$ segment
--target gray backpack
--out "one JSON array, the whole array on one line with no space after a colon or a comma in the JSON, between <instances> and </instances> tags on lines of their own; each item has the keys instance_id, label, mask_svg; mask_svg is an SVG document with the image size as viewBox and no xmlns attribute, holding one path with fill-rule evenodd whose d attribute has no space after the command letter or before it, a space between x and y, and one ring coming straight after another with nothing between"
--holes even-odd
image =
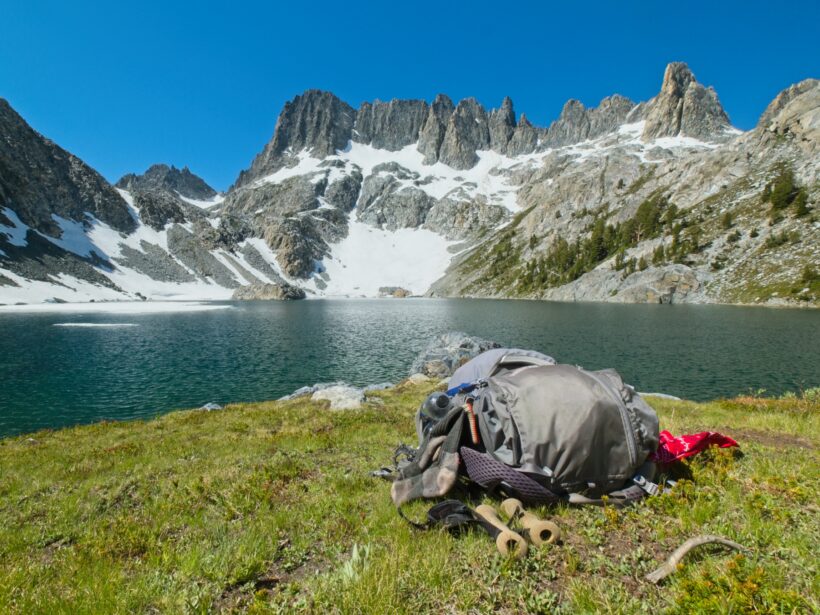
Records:
<instances>
[{"instance_id":1,"label":"gray backpack","mask_svg":"<svg viewBox=\"0 0 820 615\"><path fill-rule=\"evenodd\" d=\"M566 501L573 503L600 503L604 494L614 503L624 503L658 491L653 482L654 466L647 459L656 451L659 439L658 415L614 370L589 371L574 366L556 364L552 358L537 352L517 349L494 349L482 354L455 371L446 394L438 393L427 399L415 416L420 447L398 451L405 459L397 464L397 476L390 493L397 507L413 499L445 496L462 476L486 489L536 504Z\"/></svg>"}]
</instances>

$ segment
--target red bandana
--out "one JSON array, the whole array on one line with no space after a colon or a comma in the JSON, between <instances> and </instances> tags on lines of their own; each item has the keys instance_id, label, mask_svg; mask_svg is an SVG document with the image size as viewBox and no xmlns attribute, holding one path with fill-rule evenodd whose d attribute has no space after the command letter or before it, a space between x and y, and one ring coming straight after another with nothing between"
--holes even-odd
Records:
<instances>
[{"instance_id":1,"label":"red bandana","mask_svg":"<svg viewBox=\"0 0 820 615\"><path fill-rule=\"evenodd\" d=\"M660 464L668 464L680 459L694 455L712 446L718 446L722 448L739 446L737 442L731 438L716 432L704 432L676 437L669 432L665 430L660 432L660 441L658 449L649 459Z\"/></svg>"}]
</instances>

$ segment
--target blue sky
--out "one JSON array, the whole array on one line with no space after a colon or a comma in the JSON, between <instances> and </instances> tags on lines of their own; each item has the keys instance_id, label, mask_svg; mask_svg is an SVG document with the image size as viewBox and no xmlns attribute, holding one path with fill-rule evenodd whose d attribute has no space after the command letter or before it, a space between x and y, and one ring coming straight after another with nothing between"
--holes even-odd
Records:
<instances>
[{"instance_id":1,"label":"blue sky","mask_svg":"<svg viewBox=\"0 0 820 615\"><path fill-rule=\"evenodd\" d=\"M141 172L154 162L188 166L218 189L226 189L269 139L282 104L307 88L329 89L354 106L378 98L432 98L441 91L456 99L473 95L487 106L497 106L506 94L538 126L556 119L566 99L577 98L590 107L613 92L645 101L658 91L666 63L685 60L702 83L714 86L733 123L744 130L753 127L766 105L782 88L808 77L820 77L820 2L727 2L463 2L217 2L57 2L0 0L0 93L36 129L79 156L113 181L125 172Z\"/></svg>"}]
</instances>

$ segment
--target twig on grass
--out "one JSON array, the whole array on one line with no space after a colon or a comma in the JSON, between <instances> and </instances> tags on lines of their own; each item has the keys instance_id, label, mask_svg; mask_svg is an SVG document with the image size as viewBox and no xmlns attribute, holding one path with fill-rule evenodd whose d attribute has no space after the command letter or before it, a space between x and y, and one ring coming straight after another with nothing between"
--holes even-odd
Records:
<instances>
[{"instance_id":1,"label":"twig on grass","mask_svg":"<svg viewBox=\"0 0 820 615\"><path fill-rule=\"evenodd\" d=\"M656 584L677 570L677 566L686 554L694 548L704 544L713 543L718 543L740 551L747 551L747 548L737 543L721 537L712 535L700 535L686 541L672 553L672 555L657 569L652 572L647 574L644 578L649 581Z\"/></svg>"}]
</instances>

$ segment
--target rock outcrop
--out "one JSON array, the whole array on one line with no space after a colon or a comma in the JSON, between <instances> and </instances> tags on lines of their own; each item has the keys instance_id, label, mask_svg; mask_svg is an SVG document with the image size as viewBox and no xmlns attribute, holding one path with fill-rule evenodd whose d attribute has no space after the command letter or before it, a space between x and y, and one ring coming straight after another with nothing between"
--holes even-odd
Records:
<instances>
[{"instance_id":1,"label":"rock outcrop","mask_svg":"<svg viewBox=\"0 0 820 615\"><path fill-rule=\"evenodd\" d=\"M765 109L758 122L758 128L769 129L770 122L791 103L797 98L809 92L816 91L820 85L820 81L816 79L806 79L787 88L778 94Z\"/></svg>"},{"instance_id":2,"label":"rock outcrop","mask_svg":"<svg viewBox=\"0 0 820 615\"><path fill-rule=\"evenodd\" d=\"M712 88L707 88L697 82L693 74L685 63L675 62L668 65L665 72L660 93L648 103L644 117L645 125L642 137L646 140L662 137L687 136L703 140L718 140L724 138L723 133L731 126L728 118Z\"/></svg>"},{"instance_id":3,"label":"rock outcrop","mask_svg":"<svg viewBox=\"0 0 820 615\"><path fill-rule=\"evenodd\" d=\"M170 223L184 223L188 221L183 207L179 200L175 198L165 191L155 190L137 192L133 193L134 205L138 208L140 218L145 224L158 231L162 230Z\"/></svg>"},{"instance_id":4,"label":"rock outcrop","mask_svg":"<svg viewBox=\"0 0 820 615\"><path fill-rule=\"evenodd\" d=\"M427 117L419 134L418 151L424 155L424 164L433 164L439 160L439 155L447 130L449 120L455 108L450 98L442 94L438 94L429 108Z\"/></svg>"},{"instance_id":5,"label":"rock outcrop","mask_svg":"<svg viewBox=\"0 0 820 615\"><path fill-rule=\"evenodd\" d=\"M197 236L180 225L174 225L169 228L167 235L168 247L171 254L187 268L191 270L199 277L206 280L210 279L220 286L229 289L238 288L241 284L229 269L218 259L198 240Z\"/></svg>"},{"instance_id":6,"label":"rock outcrop","mask_svg":"<svg viewBox=\"0 0 820 615\"><path fill-rule=\"evenodd\" d=\"M466 239L481 235L487 229L496 228L511 216L508 210L504 206L489 204L484 197L468 198L460 198L457 194L439 200L430 208L425 217L423 226L442 235L447 238L455 240Z\"/></svg>"},{"instance_id":7,"label":"rock outcrop","mask_svg":"<svg viewBox=\"0 0 820 615\"><path fill-rule=\"evenodd\" d=\"M820 82L816 79L807 79L781 92L764 111L758 123L758 128L766 137L771 134L784 138L792 138L795 143L809 158L815 161L814 165L808 165L806 176L808 182L817 181L817 177L820 172L816 160L820 152Z\"/></svg>"},{"instance_id":8,"label":"rock outcrop","mask_svg":"<svg viewBox=\"0 0 820 615\"><path fill-rule=\"evenodd\" d=\"M394 286L389 286L387 287L379 287L379 296L382 297L405 298L409 297L413 294L405 288Z\"/></svg>"},{"instance_id":9,"label":"rock outcrop","mask_svg":"<svg viewBox=\"0 0 820 615\"><path fill-rule=\"evenodd\" d=\"M318 198L323 195L327 185L323 177L314 182L315 176L299 175L284 180L278 183L266 183L252 189L230 191L222 207L222 211L253 216L262 214L272 216L286 216L318 208L320 204Z\"/></svg>"},{"instance_id":10,"label":"rock outcrop","mask_svg":"<svg viewBox=\"0 0 820 615\"><path fill-rule=\"evenodd\" d=\"M318 383L314 385L301 387L289 395L281 397L280 401L290 400L310 396L312 401L328 401L331 410L356 409L366 402L368 393L389 389L393 387L392 383L385 382L367 386L362 388L349 385L343 382L335 382L331 383Z\"/></svg>"},{"instance_id":11,"label":"rock outcrop","mask_svg":"<svg viewBox=\"0 0 820 615\"><path fill-rule=\"evenodd\" d=\"M370 145L375 148L395 151L416 142L428 112L428 106L426 102L421 100L402 100L394 99L388 103L377 101L373 103L363 103L357 113L352 136L352 140Z\"/></svg>"},{"instance_id":12,"label":"rock outcrop","mask_svg":"<svg viewBox=\"0 0 820 615\"><path fill-rule=\"evenodd\" d=\"M363 389L342 384L338 384L319 389L310 396L312 401L328 401L330 409L335 410L340 410L357 409L365 402L365 394Z\"/></svg>"},{"instance_id":13,"label":"rock outcrop","mask_svg":"<svg viewBox=\"0 0 820 615\"><path fill-rule=\"evenodd\" d=\"M640 271L623 278L620 272L604 269L595 270L571 283L545 292L543 297L550 300L579 302L656 303L667 304L689 302L697 296L702 284L693 270L688 266L677 264L659 267L652 267L644 271Z\"/></svg>"},{"instance_id":14,"label":"rock outcrop","mask_svg":"<svg viewBox=\"0 0 820 615\"><path fill-rule=\"evenodd\" d=\"M304 299L306 295L302 289L286 283L282 282L277 284L267 283L256 283L241 287L235 290L232 297L235 300L295 300Z\"/></svg>"},{"instance_id":15,"label":"rock outcrop","mask_svg":"<svg viewBox=\"0 0 820 615\"><path fill-rule=\"evenodd\" d=\"M470 169L478 161L477 150L489 149L490 139L488 120L486 112L482 106L472 97L459 102L449 119L439 154L439 161L456 169Z\"/></svg>"},{"instance_id":16,"label":"rock outcrop","mask_svg":"<svg viewBox=\"0 0 820 615\"><path fill-rule=\"evenodd\" d=\"M628 116L635 106L633 102L621 95L614 95L602 100L598 107L587 109L579 100L569 100L564 106L558 119L549 126L542 142L548 147L559 147L579 143L588 139L593 139L614 131L625 122Z\"/></svg>"},{"instance_id":17,"label":"rock outcrop","mask_svg":"<svg viewBox=\"0 0 820 615\"><path fill-rule=\"evenodd\" d=\"M508 145L516 130L516 118L512 101L509 97L505 97L500 108L492 110L489 115L489 125L490 149L503 153L507 153Z\"/></svg>"},{"instance_id":18,"label":"rock outcrop","mask_svg":"<svg viewBox=\"0 0 820 615\"><path fill-rule=\"evenodd\" d=\"M525 114L522 114L520 119L508 143L503 151L510 156L515 156L532 153L536 150L539 144L538 133L535 127L530 123Z\"/></svg>"}]
</instances>

